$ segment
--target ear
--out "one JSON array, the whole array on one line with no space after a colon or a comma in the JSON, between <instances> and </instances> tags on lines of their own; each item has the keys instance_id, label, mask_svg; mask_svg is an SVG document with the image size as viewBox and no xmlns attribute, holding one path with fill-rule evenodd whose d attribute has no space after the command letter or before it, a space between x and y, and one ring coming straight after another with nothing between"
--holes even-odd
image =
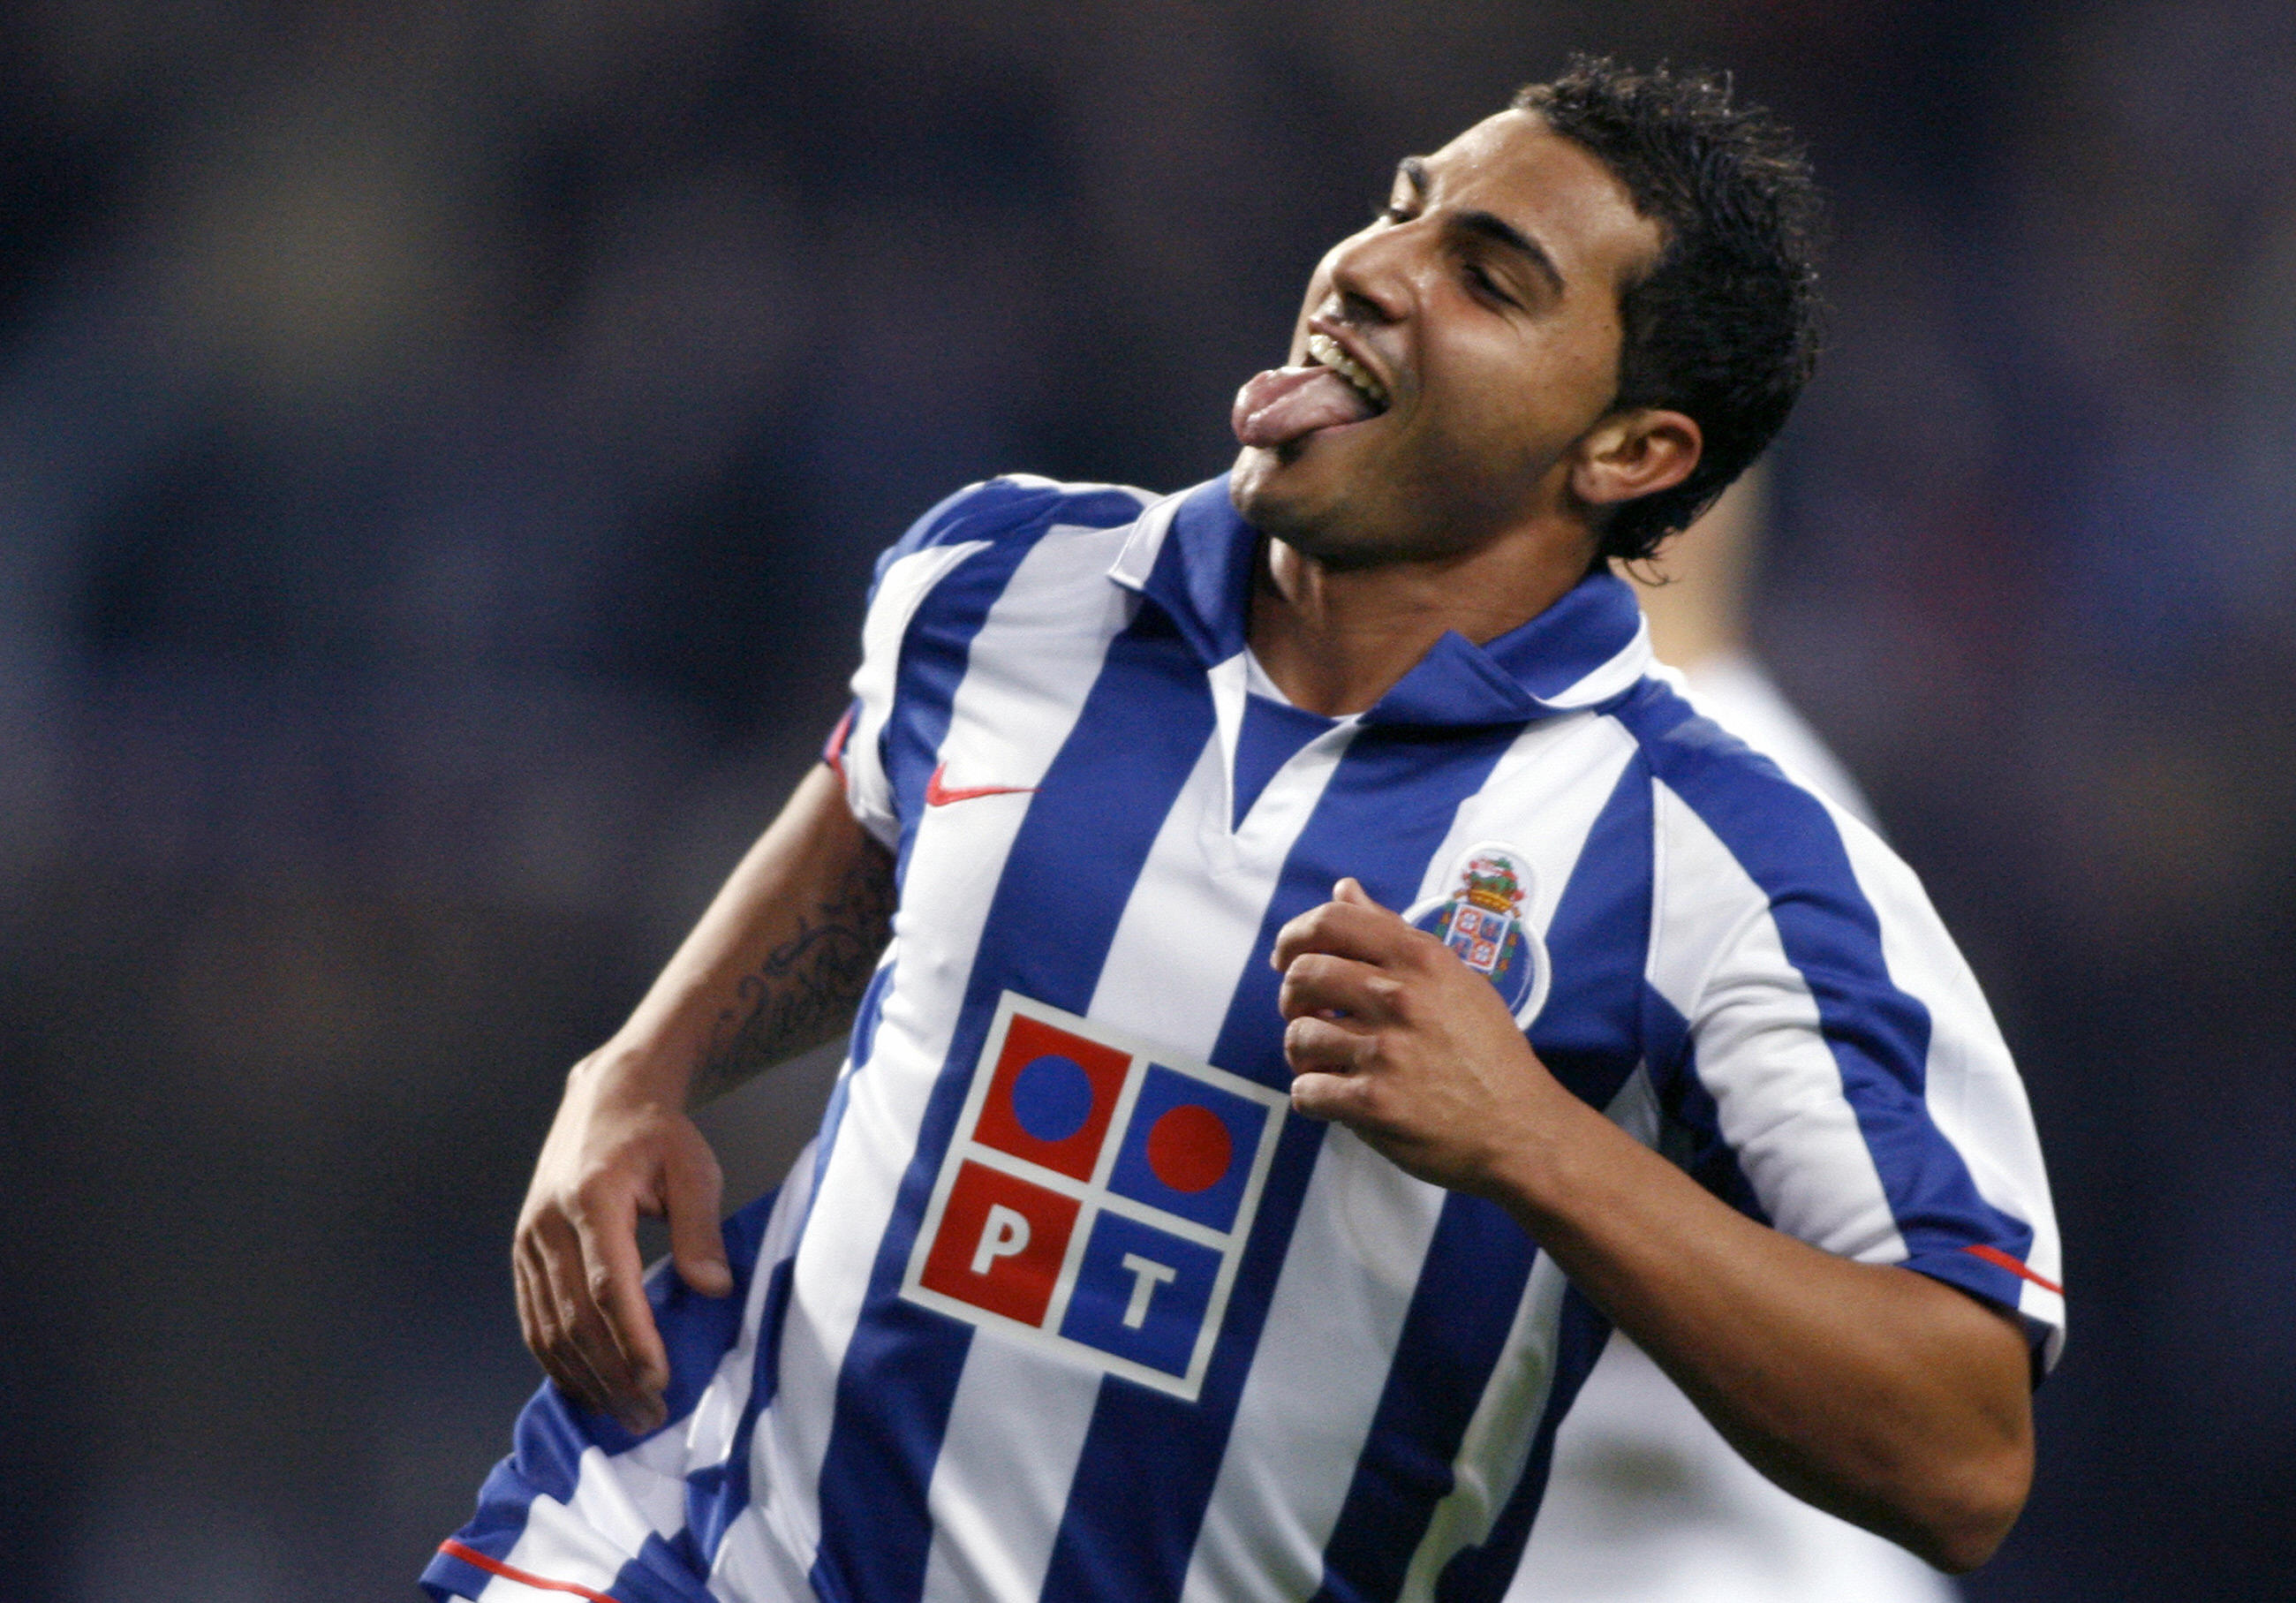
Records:
<instances>
[{"instance_id":1,"label":"ear","mask_svg":"<svg viewBox=\"0 0 2296 1603\"><path fill-rule=\"evenodd\" d=\"M1702 434L1695 421L1682 412L1655 408L1636 408L1606 415L1580 439L1575 450L1570 481L1572 492L1583 502L1599 508L1655 493L1684 481L1695 468L1702 450Z\"/></svg>"}]
</instances>

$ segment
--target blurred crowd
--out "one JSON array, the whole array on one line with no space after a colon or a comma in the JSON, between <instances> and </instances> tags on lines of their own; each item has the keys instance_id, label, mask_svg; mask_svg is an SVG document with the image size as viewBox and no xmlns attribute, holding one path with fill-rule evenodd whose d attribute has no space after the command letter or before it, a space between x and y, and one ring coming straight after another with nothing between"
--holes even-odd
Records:
<instances>
[{"instance_id":1,"label":"blurred crowd","mask_svg":"<svg viewBox=\"0 0 2296 1603\"><path fill-rule=\"evenodd\" d=\"M566 1066L614 1023L837 717L873 555L948 489L1004 469L1177 488L1225 466L1228 395L1280 354L1308 267L1379 201L1396 155L1432 146L1579 47L1725 65L1806 136L1835 201L1830 354L1772 463L1776 524L1759 587L1757 643L1859 779L1969 951L2026 1069L2060 1196L2075 1319L2066 1365L2041 1393L2042 1471L2031 1509L1972 1599L2259 1599L2288 1587L2296 1481L2296 10L2281 0L1647 0L1647 4L1042 0L413 0L392 5L20 0L0 12L0 1147L13 1187L0 1224L0 1599L401 1599L428 1548L457 1523L534 1375L517 1345L505 1254L521 1186ZM804 1139L818 1059L720 1112L732 1190L754 1194Z\"/></svg>"}]
</instances>

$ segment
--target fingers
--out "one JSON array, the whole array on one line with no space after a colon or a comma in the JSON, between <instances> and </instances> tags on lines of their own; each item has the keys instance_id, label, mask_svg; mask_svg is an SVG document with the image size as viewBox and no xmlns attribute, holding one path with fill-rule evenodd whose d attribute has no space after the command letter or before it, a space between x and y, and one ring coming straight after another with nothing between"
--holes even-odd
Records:
<instances>
[{"instance_id":1,"label":"fingers","mask_svg":"<svg viewBox=\"0 0 2296 1603\"><path fill-rule=\"evenodd\" d=\"M1294 1017L1285 1029L1284 1055L1295 1075L1316 1073L1353 1074L1367 1067L1379 1045L1375 1036L1343 1023L1310 1015Z\"/></svg>"},{"instance_id":2,"label":"fingers","mask_svg":"<svg viewBox=\"0 0 2296 1603\"><path fill-rule=\"evenodd\" d=\"M660 1424L663 1414L661 1393L668 1382L668 1360L643 1288L643 1267L636 1243L635 1203L621 1188L601 1185L578 1196L572 1221L579 1241L582 1277L573 1289L579 1304L572 1331L576 1346L606 1386L610 1411L628 1428L642 1433Z\"/></svg>"},{"instance_id":3,"label":"fingers","mask_svg":"<svg viewBox=\"0 0 2296 1603\"><path fill-rule=\"evenodd\" d=\"M529 1215L519 1232L513 1260L521 1322L529 1347L553 1380L578 1404L592 1411L608 1413L636 1434L657 1427L664 1415L661 1394L668 1382L668 1359L645 1298L636 1236L636 1202L626 1190L594 1181L565 1206L544 1205Z\"/></svg>"},{"instance_id":4,"label":"fingers","mask_svg":"<svg viewBox=\"0 0 2296 1603\"><path fill-rule=\"evenodd\" d=\"M1329 1122L1350 1122L1360 1116L1357 1105L1361 1096L1361 1081L1349 1076L1321 1073L1308 1073L1296 1076L1292 1085L1292 1106L1304 1116Z\"/></svg>"},{"instance_id":5,"label":"fingers","mask_svg":"<svg viewBox=\"0 0 2296 1603\"><path fill-rule=\"evenodd\" d=\"M601 1321L593 1319L592 1329L583 1329L582 1302L566 1288L578 1281L578 1245L570 1229L550 1230L538 1223L521 1234L513 1261L522 1322L530 1349L559 1388L579 1405L595 1412L612 1412L610 1389L593 1354L611 1345Z\"/></svg>"},{"instance_id":6,"label":"fingers","mask_svg":"<svg viewBox=\"0 0 2296 1603\"><path fill-rule=\"evenodd\" d=\"M1310 951L1295 958L1285 970L1278 998L1279 1010L1286 1020L1312 1015L1344 1015L1368 1025L1393 1021L1402 991L1401 982L1386 970L1369 964Z\"/></svg>"},{"instance_id":7,"label":"fingers","mask_svg":"<svg viewBox=\"0 0 2296 1603\"><path fill-rule=\"evenodd\" d=\"M664 1188L672 1254L678 1274L696 1293L711 1297L725 1296L734 1285L718 1223L723 1180L718 1163L705 1144L695 1143L696 1150L676 1153L667 1165Z\"/></svg>"},{"instance_id":8,"label":"fingers","mask_svg":"<svg viewBox=\"0 0 2296 1603\"><path fill-rule=\"evenodd\" d=\"M1294 1073L1291 1089L1292 1107L1303 1115L1324 1121L1342 1122L1374 1139L1387 1127L1390 1089L1377 1072L1381 1046L1377 1034L1332 1021L1301 1016L1286 1026L1285 1052Z\"/></svg>"},{"instance_id":9,"label":"fingers","mask_svg":"<svg viewBox=\"0 0 2296 1603\"><path fill-rule=\"evenodd\" d=\"M1373 901L1356 881L1349 877L1335 886L1334 899L1294 918L1279 932L1270 958L1278 971L1286 970L1302 955L1313 952L1376 965L1394 965L1407 959L1422 937L1398 916Z\"/></svg>"}]
</instances>

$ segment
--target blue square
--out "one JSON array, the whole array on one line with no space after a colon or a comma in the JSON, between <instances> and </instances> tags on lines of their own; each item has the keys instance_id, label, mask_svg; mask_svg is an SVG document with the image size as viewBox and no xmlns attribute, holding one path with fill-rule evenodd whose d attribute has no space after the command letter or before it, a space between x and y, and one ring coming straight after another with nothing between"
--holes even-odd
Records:
<instances>
[{"instance_id":1,"label":"blue square","mask_svg":"<svg viewBox=\"0 0 2296 1603\"><path fill-rule=\"evenodd\" d=\"M1270 1108L1158 1064L1150 1065L1108 1182L1111 1191L1220 1231L1231 1229L1271 1112Z\"/></svg>"},{"instance_id":2,"label":"blue square","mask_svg":"<svg viewBox=\"0 0 2296 1603\"><path fill-rule=\"evenodd\" d=\"M1095 1348L1177 1377L1186 1376L1222 1261L1222 1254L1114 1213L1102 1213L1093 1228L1060 1333Z\"/></svg>"}]
</instances>

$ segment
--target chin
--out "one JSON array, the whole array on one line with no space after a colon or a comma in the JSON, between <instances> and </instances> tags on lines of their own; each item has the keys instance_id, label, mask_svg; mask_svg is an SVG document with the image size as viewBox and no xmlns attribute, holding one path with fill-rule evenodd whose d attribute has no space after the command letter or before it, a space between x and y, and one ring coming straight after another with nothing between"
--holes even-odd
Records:
<instances>
[{"instance_id":1,"label":"chin","mask_svg":"<svg viewBox=\"0 0 2296 1603\"><path fill-rule=\"evenodd\" d=\"M1282 542L1327 568L1341 570L1376 565L1398 555L1376 540L1365 542L1365 530L1379 521L1336 488L1289 471L1300 464L1268 449L1247 448L1240 456L1230 477L1230 498L1239 514L1259 532Z\"/></svg>"},{"instance_id":2,"label":"chin","mask_svg":"<svg viewBox=\"0 0 2296 1603\"><path fill-rule=\"evenodd\" d=\"M1259 531L1312 551L1315 531L1334 522L1333 500L1299 472L1298 454L1264 448L1246 447L1241 451L1230 473L1230 499L1239 514Z\"/></svg>"},{"instance_id":3,"label":"chin","mask_svg":"<svg viewBox=\"0 0 2296 1603\"><path fill-rule=\"evenodd\" d=\"M1286 538L1343 520L1349 499L1343 485L1334 484L1330 464L1309 459L1308 440L1286 448L1243 447L1230 472L1230 501L1246 520L1264 533Z\"/></svg>"}]
</instances>

